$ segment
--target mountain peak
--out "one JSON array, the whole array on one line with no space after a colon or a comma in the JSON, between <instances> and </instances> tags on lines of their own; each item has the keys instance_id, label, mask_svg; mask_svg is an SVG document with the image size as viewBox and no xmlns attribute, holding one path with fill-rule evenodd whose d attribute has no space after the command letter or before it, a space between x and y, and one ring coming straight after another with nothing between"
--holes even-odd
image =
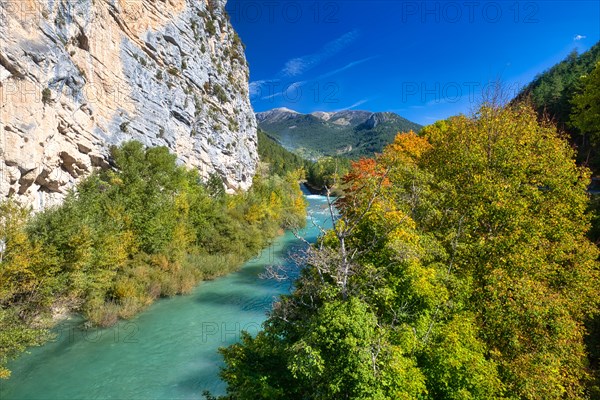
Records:
<instances>
[{"instance_id":1,"label":"mountain peak","mask_svg":"<svg viewBox=\"0 0 600 400\"><path fill-rule=\"evenodd\" d=\"M257 121L263 121L267 120L272 121L286 120L286 119L301 115L303 115L294 110L284 107L276 108L267 111L261 112L256 113Z\"/></svg>"},{"instance_id":2,"label":"mountain peak","mask_svg":"<svg viewBox=\"0 0 600 400\"><path fill-rule=\"evenodd\" d=\"M309 114L311 115L325 121L327 121L336 113L332 112L316 111Z\"/></svg>"},{"instance_id":3,"label":"mountain peak","mask_svg":"<svg viewBox=\"0 0 600 400\"><path fill-rule=\"evenodd\" d=\"M386 115L386 113L380 112L376 113L373 113L368 119L365 123L367 128L369 129L373 129L374 128L381 123L389 120L390 115Z\"/></svg>"},{"instance_id":4,"label":"mountain peak","mask_svg":"<svg viewBox=\"0 0 600 400\"><path fill-rule=\"evenodd\" d=\"M360 110L344 110L335 112L317 111L307 114L298 113L285 108L279 108L255 114L261 129L268 133L286 148L310 159L317 158L326 155L335 155L344 154L350 157L371 156L375 153L381 151L385 145L392 142L398 132L419 131L421 126L405 119L392 112L375 112Z\"/></svg>"},{"instance_id":5,"label":"mountain peak","mask_svg":"<svg viewBox=\"0 0 600 400\"><path fill-rule=\"evenodd\" d=\"M294 110L290 109L286 107L279 107L281 108L276 108L271 110L271 111L282 112L298 114L300 114L300 113Z\"/></svg>"}]
</instances>

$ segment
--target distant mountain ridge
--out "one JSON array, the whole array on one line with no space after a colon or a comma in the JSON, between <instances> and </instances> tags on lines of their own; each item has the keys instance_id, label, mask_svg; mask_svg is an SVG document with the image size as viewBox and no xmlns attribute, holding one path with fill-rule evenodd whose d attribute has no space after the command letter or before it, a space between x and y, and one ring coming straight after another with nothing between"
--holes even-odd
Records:
<instances>
[{"instance_id":1,"label":"distant mountain ridge","mask_svg":"<svg viewBox=\"0 0 600 400\"><path fill-rule=\"evenodd\" d=\"M266 132L287 149L310 159L314 159L324 156L342 155L354 158L371 155L382 150L384 146L392 142L398 132L419 131L422 126L406 119L392 112L377 112L348 110L336 112L329 112L319 111L308 114L303 114L287 108L278 108L255 114L260 128Z\"/></svg>"}]
</instances>

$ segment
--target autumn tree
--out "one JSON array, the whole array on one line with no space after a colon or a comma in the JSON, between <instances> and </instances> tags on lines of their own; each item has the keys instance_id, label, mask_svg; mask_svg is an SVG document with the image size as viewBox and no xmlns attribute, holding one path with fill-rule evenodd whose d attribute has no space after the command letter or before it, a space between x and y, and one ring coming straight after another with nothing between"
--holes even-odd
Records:
<instances>
[{"instance_id":1,"label":"autumn tree","mask_svg":"<svg viewBox=\"0 0 600 400\"><path fill-rule=\"evenodd\" d=\"M96 171L79 183L76 189L68 193L60 206L50 207L30 217L28 210L10 201L0 203L0 378L8 377L7 361L15 357L28 346L40 343L46 338L46 316L54 305L82 314L86 326L111 326L120 318L128 319L160 297L188 293L201 279L211 279L234 270L264 247L270 239L286 228L302 226L305 222L305 202L299 186L303 171L283 170L283 175L257 175L250 190L226 196L222 178L215 175L203 180L198 171L178 164L175 156L164 147L149 148L133 140L111 148L112 168Z\"/></svg>"},{"instance_id":2,"label":"autumn tree","mask_svg":"<svg viewBox=\"0 0 600 400\"><path fill-rule=\"evenodd\" d=\"M53 299L53 290L58 285L56 273L56 264L51 254L46 254L40 244L30 240L25 231L25 224L30 211L11 201L5 201L0 204L0 350L0 379L10 377L10 371L6 368L6 364L10 359L14 358L27 347L39 344L49 336L42 318L46 316ZM35 319L40 319L34 328L30 323Z\"/></svg>"},{"instance_id":3,"label":"autumn tree","mask_svg":"<svg viewBox=\"0 0 600 400\"><path fill-rule=\"evenodd\" d=\"M585 353L583 345L583 318L596 310L597 303L598 271L596 262L597 250L585 237L590 215L586 215L588 171L575 165L574 152L564 138L558 136L553 126L538 123L532 110L526 106L510 108L482 107L475 118L455 117L429 127L423 132L434 148L423 161L444 186L439 202L439 218L432 220L428 227L455 255L454 269L458 278L469 283L468 310L476 313L480 329L479 337L486 342L491 360L496 361L507 395L533 399L570 397L576 398L582 395L585 372Z\"/></svg>"},{"instance_id":4,"label":"autumn tree","mask_svg":"<svg viewBox=\"0 0 600 400\"><path fill-rule=\"evenodd\" d=\"M226 363L222 376L229 383L229 399L258 398L430 398L434 399L497 398L551 399L584 397L587 379L583 321L597 310L599 290L597 248L585 237L591 219L587 213L589 170L575 166L573 150L551 124L539 123L533 110L526 106L499 107L485 104L473 117L457 116L424 128L421 136L402 134L377 159L357 161L345 179L345 197L336 203L339 214L334 229L326 233L311 250L293 292L278 301L257 338L246 336L243 342L223 351ZM357 331L350 322L354 317L369 332ZM347 349L330 359L327 349ZM322 315L327 315L327 328L320 328ZM369 387L369 392L357 391L356 387ZM357 372L350 377L344 374L351 369ZM336 332L336 326L344 326L343 333Z\"/></svg>"}]
</instances>

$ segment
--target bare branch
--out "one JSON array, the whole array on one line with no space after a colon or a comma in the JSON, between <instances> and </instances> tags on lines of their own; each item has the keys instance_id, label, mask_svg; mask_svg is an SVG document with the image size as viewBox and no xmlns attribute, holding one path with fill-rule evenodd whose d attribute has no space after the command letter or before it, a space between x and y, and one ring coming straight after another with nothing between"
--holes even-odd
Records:
<instances>
[{"instance_id":1,"label":"bare branch","mask_svg":"<svg viewBox=\"0 0 600 400\"><path fill-rule=\"evenodd\" d=\"M289 280L289 276L288 272L286 268L280 265L270 265L265 268L264 272L260 273L259 276L260 279L269 279L279 281L285 281Z\"/></svg>"}]
</instances>

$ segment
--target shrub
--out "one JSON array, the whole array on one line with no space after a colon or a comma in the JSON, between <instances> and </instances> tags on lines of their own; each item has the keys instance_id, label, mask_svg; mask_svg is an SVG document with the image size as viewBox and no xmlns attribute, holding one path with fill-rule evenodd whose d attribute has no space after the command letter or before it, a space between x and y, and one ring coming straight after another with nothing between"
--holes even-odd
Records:
<instances>
[{"instance_id":1,"label":"shrub","mask_svg":"<svg viewBox=\"0 0 600 400\"><path fill-rule=\"evenodd\" d=\"M44 88L42 91L42 102L45 104L47 104L51 102L51 96L52 94L50 89L48 88Z\"/></svg>"},{"instance_id":2,"label":"shrub","mask_svg":"<svg viewBox=\"0 0 600 400\"><path fill-rule=\"evenodd\" d=\"M127 133L128 131L129 122L122 122L119 127L121 132Z\"/></svg>"},{"instance_id":3,"label":"shrub","mask_svg":"<svg viewBox=\"0 0 600 400\"><path fill-rule=\"evenodd\" d=\"M227 102L229 100L227 95L224 89L218 84L214 84L213 87L213 93L221 103Z\"/></svg>"},{"instance_id":4,"label":"shrub","mask_svg":"<svg viewBox=\"0 0 600 400\"><path fill-rule=\"evenodd\" d=\"M209 34L213 36L216 34L216 28L213 20L208 19L206 22L206 29Z\"/></svg>"}]
</instances>

